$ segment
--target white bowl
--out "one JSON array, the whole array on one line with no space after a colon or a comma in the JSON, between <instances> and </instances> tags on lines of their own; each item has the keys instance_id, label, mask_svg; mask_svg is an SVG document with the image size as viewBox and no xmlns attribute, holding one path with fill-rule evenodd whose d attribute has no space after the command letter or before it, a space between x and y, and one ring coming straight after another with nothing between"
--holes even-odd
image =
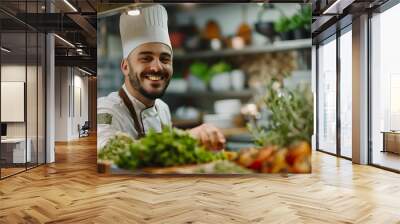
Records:
<instances>
[{"instance_id":1,"label":"white bowl","mask_svg":"<svg viewBox=\"0 0 400 224\"><path fill-rule=\"evenodd\" d=\"M196 91L206 91L207 87L204 81L203 81L197 77L193 75L189 75L188 82L188 89Z\"/></svg>"},{"instance_id":2,"label":"white bowl","mask_svg":"<svg viewBox=\"0 0 400 224\"><path fill-rule=\"evenodd\" d=\"M199 110L193 107L187 106L182 106L178 108L175 113L176 117L183 120L196 120L199 118L200 114Z\"/></svg>"},{"instance_id":3,"label":"white bowl","mask_svg":"<svg viewBox=\"0 0 400 224\"><path fill-rule=\"evenodd\" d=\"M205 114L203 118L204 123L212 124L213 125L219 128L230 128L235 127L234 118L236 116L229 114Z\"/></svg>"},{"instance_id":4,"label":"white bowl","mask_svg":"<svg viewBox=\"0 0 400 224\"><path fill-rule=\"evenodd\" d=\"M182 79L171 79L171 80L167 89L167 92L183 93L186 92L188 88L188 84L186 80Z\"/></svg>"},{"instance_id":5,"label":"white bowl","mask_svg":"<svg viewBox=\"0 0 400 224\"><path fill-rule=\"evenodd\" d=\"M242 106L241 101L238 99L226 99L224 100L219 100L214 102L214 109L216 114L239 114Z\"/></svg>"},{"instance_id":6,"label":"white bowl","mask_svg":"<svg viewBox=\"0 0 400 224\"><path fill-rule=\"evenodd\" d=\"M221 73L216 75L212 78L210 82L210 86L213 91L225 91L230 90L231 86L230 72L225 72L225 73Z\"/></svg>"},{"instance_id":7,"label":"white bowl","mask_svg":"<svg viewBox=\"0 0 400 224\"><path fill-rule=\"evenodd\" d=\"M231 71L231 83L233 90L239 91L244 89L245 81L245 75L243 71L238 69L236 70Z\"/></svg>"}]
</instances>

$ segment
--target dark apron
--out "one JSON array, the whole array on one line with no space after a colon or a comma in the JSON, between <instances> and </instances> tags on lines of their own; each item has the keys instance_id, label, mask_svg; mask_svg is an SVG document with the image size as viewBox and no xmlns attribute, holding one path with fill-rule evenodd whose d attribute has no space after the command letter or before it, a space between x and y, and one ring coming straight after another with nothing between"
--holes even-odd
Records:
<instances>
[{"instance_id":1,"label":"dark apron","mask_svg":"<svg viewBox=\"0 0 400 224\"><path fill-rule=\"evenodd\" d=\"M141 127L134 107L131 101L124 90L122 89L119 90L119 95L123 101L126 107L127 107L134 122L134 127L136 130L138 134L138 137L139 139L145 136L144 126L142 129Z\"/></svg>"}]
</instances>

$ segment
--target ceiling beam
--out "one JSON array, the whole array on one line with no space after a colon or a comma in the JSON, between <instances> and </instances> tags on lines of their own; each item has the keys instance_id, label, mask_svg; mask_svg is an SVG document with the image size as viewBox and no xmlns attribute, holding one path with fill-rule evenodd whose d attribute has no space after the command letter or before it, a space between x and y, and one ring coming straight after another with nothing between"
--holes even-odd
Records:
<instances>
[{"instance_id":1,"label":"ceiling beam","mask_svg":"<svg viewBox=\"0 0 400 224\"><path fill-rule=\"evenodd\" d=\"M83 29L88 35L90 37L96 39L96 30L82 15L78 14L68 14L67 16Z\"/></svg>"},{"instance_id":2,"label":"ceiling beam","mask_svg":"<svg viewBox=\"0 0 400 224\"><path fill-rule=\"evenodd\" d=\"M97 69L97 59L93 57L87 56L55 56L55 65L58 66L72 66L87 67L91 69L92 71L96 71Z\"/></svg>"},{"instance_id":3,"label":"ceiling beam","mask_svg":"<svg viewBox=\"0 0 400 224\"><path fill-rule=\"evenodd\" d=\"M336 0L325 9L322 14L326 14L325 15L329 14L333 15L342 14L344 10L354 2L356 1L354 0Z\"/></svg>"}]
</instances>

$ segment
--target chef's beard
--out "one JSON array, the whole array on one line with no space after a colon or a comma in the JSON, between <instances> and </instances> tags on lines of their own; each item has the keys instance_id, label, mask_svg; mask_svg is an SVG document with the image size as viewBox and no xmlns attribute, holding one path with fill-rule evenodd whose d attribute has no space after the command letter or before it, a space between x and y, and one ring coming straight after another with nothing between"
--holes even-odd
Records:
<instances>
[{"instance_id":1,"label":"chef's beard","mask_svg":"<svg viewBox=\"0 0 400 224\"><path fill-rule=\"evenodd\" d=\"M139 79L139 77L144 77L145 74L149 72L143 72L139 74L133 71L133 70L131 66L130 72L131 70L132 72L129 73L129 78L130 82L134 89L136 89L141 94L145 97L149 99L154 100L160 98L164 95L167 88L169 84L170 80L170 78L167 80L166 81L165 87L158 93L150 93L143 88ZM167 73L163 71L158 72L165 76L163 77L168 77L169 75L164 73Z\"/></svg>"}]
</instances>

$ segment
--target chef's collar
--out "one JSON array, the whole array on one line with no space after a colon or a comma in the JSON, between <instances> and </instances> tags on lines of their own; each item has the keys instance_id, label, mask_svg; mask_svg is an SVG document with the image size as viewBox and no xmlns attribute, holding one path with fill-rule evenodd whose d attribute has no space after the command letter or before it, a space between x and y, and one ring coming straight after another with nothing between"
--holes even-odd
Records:
<instances>
[{"instance_id":1,"label":"chef's collar","mask_svg":"<svg viewBox=\"0 0 400 224\"><path fill-rule=\"evenodd\" d=\"M154 105L150 107L148 107L140 101L130 94L130 93L127 88L125 84L124 83L122 87L127 94L128 97L131 101L135 108L136 112L139 116L140 118L140 113L144 111L152 112L154 109L154 113L156 110Z\"/></svg>"}]
</instances>

